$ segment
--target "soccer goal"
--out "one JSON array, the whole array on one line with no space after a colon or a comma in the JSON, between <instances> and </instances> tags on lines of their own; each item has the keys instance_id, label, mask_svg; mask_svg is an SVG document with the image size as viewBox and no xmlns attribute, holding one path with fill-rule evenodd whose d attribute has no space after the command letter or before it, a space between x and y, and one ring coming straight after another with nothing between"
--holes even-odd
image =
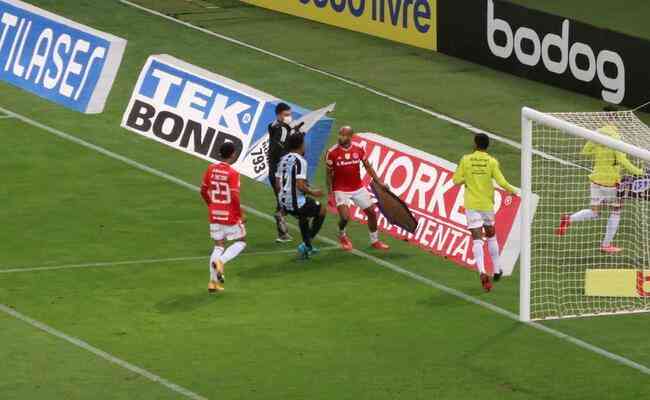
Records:
<instances>
[{"instance_id":1,"label":"soccer goal","mask_svg":"<svg viewBox=\"0 0 650 400\"><path fill-rule=\"evenodd\" d=\"M522 179L520 301L520 319L524 321L645 312L650 312L650 177L645 169L650 166L650 129L632 111L587 113L544 113L525 107L522 111L522 142L521 173ZM533 195L538 196L537 207L533 201Z\"/></svg>"}]
</instances>

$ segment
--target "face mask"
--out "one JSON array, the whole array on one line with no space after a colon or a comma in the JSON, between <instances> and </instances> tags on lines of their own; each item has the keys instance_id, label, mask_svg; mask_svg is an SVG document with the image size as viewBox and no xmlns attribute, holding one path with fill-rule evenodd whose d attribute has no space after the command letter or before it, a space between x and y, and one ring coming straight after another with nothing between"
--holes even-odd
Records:
<instances>
[{"instance_id":1,"label":"face mask","mask_svg":"<svg viewBox=\"0 0 650 400\"><path fill-rule=\"evenodd\" d=\"M292 116L285 116L287 117L283 117L282 120L285 124L289 124L293 121Z\"/></svg>"}]
</instances>

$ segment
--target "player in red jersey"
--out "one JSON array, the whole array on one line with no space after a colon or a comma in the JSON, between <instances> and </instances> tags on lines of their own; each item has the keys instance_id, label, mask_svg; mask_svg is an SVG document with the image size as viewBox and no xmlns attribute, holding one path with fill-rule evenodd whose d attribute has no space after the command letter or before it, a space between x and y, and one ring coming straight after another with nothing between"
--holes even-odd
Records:
<instances>
[{"instance_id":1,"label":"player in red jersey","mask_svg":"<svg viewBox=\"0 0 650 400\"><path fill-rule=\"evenodd\" d=\"M375 182L383 184L366 158L365 150L351 141L355 131L349 126L343 126L339 132L338 144L329 149L326 156L327 174L327 184L330 195L333 193L339 215L339 238L342 249L348 251L353 250L353 245L346 233L346 229L349 219L349 203L352 202L364 211L367 216L371 244L373 248L387 251L390 247L379 240L377 228L377 215L370 194L362 183L360 166L363 164L367 172Z\"/></svg>"},{"instance_id":2,"label":"player in red jersey","mask_svg":"<svg viewBox=\"0 0 650 400\"><path fill-rule=\"evenodd\" d=\"M219 154L222 162L210 165L204 175L201 187L201 195L208 207L209 212L210 234L215 243L210 259L210 279L207 290L211 293L224 290L223 284L225 284L224 265L240 254L246 246L245 238L246 234L240 203L240 180L239 173L230 166L236 159L235 148L232 143L226 142L220 147ZM234 242L224 250L225 241Z\"/></svg>"}]
</instances>

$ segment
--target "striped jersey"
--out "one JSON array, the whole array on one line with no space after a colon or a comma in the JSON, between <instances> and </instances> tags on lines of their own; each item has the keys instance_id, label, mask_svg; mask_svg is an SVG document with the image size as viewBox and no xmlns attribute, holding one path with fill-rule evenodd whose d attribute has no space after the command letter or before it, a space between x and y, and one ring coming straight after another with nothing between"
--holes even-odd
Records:
<instances>
[{"instance_id":1,"label":"striped jersey","mask_svg":"<svg viewBox=\"0 0 650 400\"><path fill-rule=\"evenodd\" d=\"M287 154L281 158L277 166L276 177L280 182L280 190L278 194L278 199L281 206L288 211L297 211L306 203L305 194L296 187L297 180L307 180L307 169L308 165L306 159L300 155L292 152Z\"/></svg>"}]
</instances>

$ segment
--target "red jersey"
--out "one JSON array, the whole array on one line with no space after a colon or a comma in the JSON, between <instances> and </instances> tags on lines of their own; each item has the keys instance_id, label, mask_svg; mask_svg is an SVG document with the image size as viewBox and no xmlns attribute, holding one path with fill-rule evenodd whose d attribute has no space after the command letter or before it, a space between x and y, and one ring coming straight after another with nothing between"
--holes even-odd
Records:
<instances>
[{"instance_id":1,"label":"red jersey","mask_svg":"<svg viewBox=\"0 0 650 400\"><path fill-rule=\"evenodd\" d=\"M217 223L223 225L235 225L241 223L242 216L240 202L240 180L239 173L227 163L219 163L210 165L204 175L201 187L201 195L209 208L209 219L210 223Z\"/></svg>"},{"instance_id":2,"label":"red jersey","mask_svg":"<svg viewBox=\"0 0 650 400\"><path fill-rule=\"evenodd\" d=\"M326 159L327 167L332 173L332 191L354 192L362 188L363 184L361 177L361 162L366 160L365 150L356 143L352 143L347 149L338 144L330 148L327 153Z\"/></svg>"}]
</instances>

